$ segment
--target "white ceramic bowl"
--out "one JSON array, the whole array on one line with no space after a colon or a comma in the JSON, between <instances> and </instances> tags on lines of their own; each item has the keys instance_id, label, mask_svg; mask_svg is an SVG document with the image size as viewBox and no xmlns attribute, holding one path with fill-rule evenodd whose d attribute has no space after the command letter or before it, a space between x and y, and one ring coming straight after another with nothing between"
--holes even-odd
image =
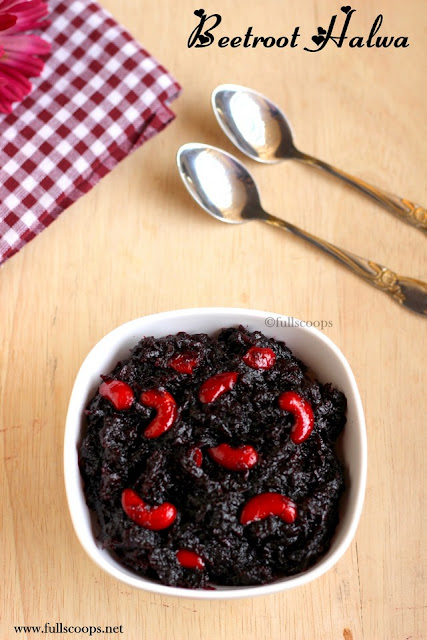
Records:
<instances>
[{"instance_id":1,"label":"white ceramic bowl","mask_svg":"<svg viewBox=\"0 0 427 640\"><path fill-rule=\"evenodd\" d=\"M320 576L332 567L346 551L355 533L363 505L367 466L367 451L364 415L356 382L347 360L332 341L317 329L298 326L295 318L255 310L228 308L195 308L161 313L140 318L119 326L96 344L85 359L77 375L71 396L66 422L64 459L66 492L73 524L79 540L90 557L109 574L131 586L160 594L203 599L228 599L274 593L305 584ZM268 585L248 587L223 587L216 590L192 590L166 586L138 576L118 563L115 558L98 543L95 537L92 516L86 505L78 463L78 449L84 429L84 409L100 383L100 374L109 372L119 360L127 358L132 347L144 336L159 337L180 332L214 334L223 328L240 324L252 330L260 330L266 335L286 342L296 356L310 367L321 382L330 382L344 392L348 402L347 423L342 436L342 450L348 485L342 504L340 520L329 550L316 564L303 573L276 581Z\"/></svg>"}]
</instances>

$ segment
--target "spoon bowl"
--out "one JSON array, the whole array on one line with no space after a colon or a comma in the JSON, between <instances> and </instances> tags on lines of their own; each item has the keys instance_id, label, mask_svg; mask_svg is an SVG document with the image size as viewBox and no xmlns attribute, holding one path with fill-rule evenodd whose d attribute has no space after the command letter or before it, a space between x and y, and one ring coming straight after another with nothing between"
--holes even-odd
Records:
<instances>
[{"instance_id":1,"label":"spoon bowl","mask_svg":"<svg viewBox=\"0 0 427 640\"><path fill-rule=\"evenodd\" d=\"M248 221L251 212L261 208L258 190L251 176L244 166L232 156L223 151L207 145L194 143L182 145L177 154L177 163L179 172L186 187L198 204L214 217L224 222L239 224Z\"/></svg>"},{"instance_id":2,"label":"spoon bowl","mask_svg":"<svg viewBox=\"0 0 427 640\"><path fill-rule=\"evenodd\" d=\"M253 159L260 162L272 164L294 156L298 153L294 146L291 127L284 113L276 105L261 94L257 92L238 85L224 84L216 88L212 94L212 107L219 123L224 132L241 151Z\"/></svg>"}]
</instances>

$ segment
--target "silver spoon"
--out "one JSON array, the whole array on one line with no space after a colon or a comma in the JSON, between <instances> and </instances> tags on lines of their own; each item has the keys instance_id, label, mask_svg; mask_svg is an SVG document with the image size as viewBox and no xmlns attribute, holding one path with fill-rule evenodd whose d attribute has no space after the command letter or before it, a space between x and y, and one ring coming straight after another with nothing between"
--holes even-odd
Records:
<instances>
[{"instance_id":1,"label":"silver spoon","mask_svg":"<svg viewBox=\"0 0 427 640\"><path fill-rule=\"evenodd\" d=\"M389 269L372 261L358 257L310 234L289 223L266 212L262 207L257 188L252 177L241 163L231 155L215 147L197 143L189 143L180 147L177 154L177 164L182 180L190 193L199 205L215 218L223 222L238 224L253 220L259 220L288 231L328 254L374 286L390 295L396 302L427 318L427 283L398 275Z\"/></svg>"},{"instance_id":2,"label":"silver spoon","mask_svg":"<svg viewBox=\"0 0 427 640\"><path fill-rule=\"evenodd\" d=\"M212 107L219 123L225 133L241 151L253 159L265 163L276 163L286 159L295 159L321 169L343 181L371 198L397 217L425 232L427 231L427 210L405 199L389 194L322 161L299 151L294 145L291 127L283 112L273 103L260 93L242 86L231 84L225 84L217 87L212 94Z\"/></svg>"}]
</instances>

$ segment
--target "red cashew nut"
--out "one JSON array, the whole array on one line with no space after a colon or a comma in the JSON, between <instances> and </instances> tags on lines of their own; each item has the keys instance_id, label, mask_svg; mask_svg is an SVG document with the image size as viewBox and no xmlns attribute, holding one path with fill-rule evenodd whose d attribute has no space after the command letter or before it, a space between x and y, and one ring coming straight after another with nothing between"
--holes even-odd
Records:
<instances>
[{"instance_id":1,"label":"red cashew nut","mask_svg":"<svg viewBox=\"0 0 427 640\"><path fill-rule=\"evenodd\" d=\"M240 521L242 525L246 525L256 521L262 520L273 515L279 517L287 523L293 523L297 515L297 505L287 497L281 494L272 492L268 492L257 495L248 501L241 512Z\"/></svg>"},{"instance_id":2,"label":"red cashew nut","mask_svg":"<svg viewBox=\"0 0 427 640\"><path fill-rule=\"evenodd\" d=\"M132 405L134 401L134 394L132 388L124 382L117 380L109 380L102 383L99 388L99 394L103 397L110 401L117 410L122 410L129 409Z\"/></svg>"},{"instance_id":3,"label":"red cashew nut","mask_svg":"<svg viewBox=\"0 0 427 640\"><path fill-rule=\"evenodd\" d=\"M183 549L176 552L177 559L183 568L203 570L205 565L203 558L193 551Z\"/></svg>"},{"instance_id":4,"label":"red cashew nut","mask_svg":"<svg viewBox=\"0 0 427 640\"><path fill-rule=\"evenodd\" d=\"M142 393L140 397L140 401L143 405L157 409L157 414L144 431L145 438L157 438L172 428L177 416L177 408L175 400L170 393L164 390L156 389L152 389Z\"/></svg>"},{"instance_id":5,"label":"red cashew nut","mask_svg":"<svg viewBox=\"0 0 427 640\"><path fill-rule=\"evenodd\" d=\"M207 404L215 401L220 396L233 388L237 380L239 374L236 372L226 372L217 374L206 380L201 386L199 392L199 398L201 402Z\"/></svg>"},{"instance_id":6,"label":"red cashew nut","mask_svg":"<svg viewBox=\"0 0 427 640\"><path fill-rule=\"evenodd\" d=\"M196 465L197 467L201 467L203 460L203 455L201 449L197 447L194 447L190 449L189 453L190 457Z\"/></svg>"},{"instance_id":7,"label":"red cashew nut","mask_svg":"<svg viewBox=\"0 0 427 640\"><path fill-rule=\"evenodd\" d=\"M314 423L314 417L313 410L309 402L293 391L288 391L283 393L279 396L278 401L280 408L289 412L294 416L295 422L290 435L292 441L296 444L300 444L306 440L310 435L313 429Z\"/></svg>"},{"instance_id":8,"label":"red cashew nut","mask_svg":"<svg viewBox=\"0 0 427 640\"><path fill-rule=\"evenodd\" d=\"M219 445L216 447L208 449L208 453L214 461L226 469L234 471L245 471L255 466L258 461L258 453L251 445L243 445L233 449L230 445L224 443Z\"/></svg>"},{"instance_id":9,"label":"red cashew nut","mask_svg":"<svg viewBox=\"0 0 427 640\"><path fill-rule=\"evenodd\" d=\"M134 522L144 528L155 531L165 529L172 525L176 518L177 514L177 509L173 504L166 502L156 507L150 507L140 498L136 492L131 489L125 489L122 493L121 500L123 509L128 517Z\"/></svg>"},{"instance_id":10,"label":"red cashew nut","mask_svg":"<svg viewBox=\"0 0 427 640\"><path fill-rule=\"evenodd\" d=\"M276 355L273 350L269 348L264 348L252 346L247 352L243 358L243 361L250 367L254 369L262 369L266 370L271 368L274 366L276 359Z\"/></svg>"},{"instance_id":11,"label":"red cashew nut","mask_svg":"<svg viewBox=\"0 0 427 640\"><path fill-rule=\"evenodd\" d=\"M194 369L198 364L198 360L197 356L193 353L189 352L184 352L175 355L168 361L168 365L176 371L180 373L187 374L192 374Z\"/></svg>"}]
</instances>

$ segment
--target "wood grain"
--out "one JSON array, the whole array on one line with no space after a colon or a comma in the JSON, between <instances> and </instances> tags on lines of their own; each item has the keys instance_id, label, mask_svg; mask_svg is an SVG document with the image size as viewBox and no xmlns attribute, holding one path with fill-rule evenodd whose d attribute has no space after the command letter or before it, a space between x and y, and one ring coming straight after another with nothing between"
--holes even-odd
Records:
<instances>
[{"instance_id":1,"label":"wood grain","mask_svg":"<svg viewBox=\"0 0 427 640\"><path fill-rule=\"evenodd\" d=\"M354 34L367 34L377 13L384 13L383 34L410 36L407 49L338 49L332 42L319 54L295 49L187 49L187 39L195 24L194 1L102 0L103 5L173 72L183 86L183 95L173 106L178 118L170 127L124 162L0 270L0 400L2 599L0 638L40 639L40 634L14 632L14 625L62 624L75 625L122 625L125 633L102 636L130 640L307 640L415 640L425 637L423 583L423 512L426 328L424 320L399 308L392 301L312 249L278 231L253 224L230 228L205 216L184 192L175 168L175 151L184 141L203 141L234 151L218 127L210 108L210 93L218 83L235 82L254 87L282 105L292 122L298 147L399 195L426 204L425 33L426 6L423 0L355 2ZM114 581L87 558L72 529L63 488L62 453L65 414L77 368L93 344L116 325L140 315L168 309L217 305L248 307L271 310L305 319L332 321L325 331L347 355L358 381L366 413L369 449L368 485L363 515L353 544L335 568L314 583L285 594L231 602L205 602L167 598L136 591ZM355 253L369 257L402 273L427 280L425 238L363 197L308 168L290 162L268 168L248 161L267 209ZM330 1L204 0L204 9L223 14L222 35L243 35L250 24L258 35L289 35L297 24L306 38L339 11L339 3Z\"/></svg>"}]
</instances>

